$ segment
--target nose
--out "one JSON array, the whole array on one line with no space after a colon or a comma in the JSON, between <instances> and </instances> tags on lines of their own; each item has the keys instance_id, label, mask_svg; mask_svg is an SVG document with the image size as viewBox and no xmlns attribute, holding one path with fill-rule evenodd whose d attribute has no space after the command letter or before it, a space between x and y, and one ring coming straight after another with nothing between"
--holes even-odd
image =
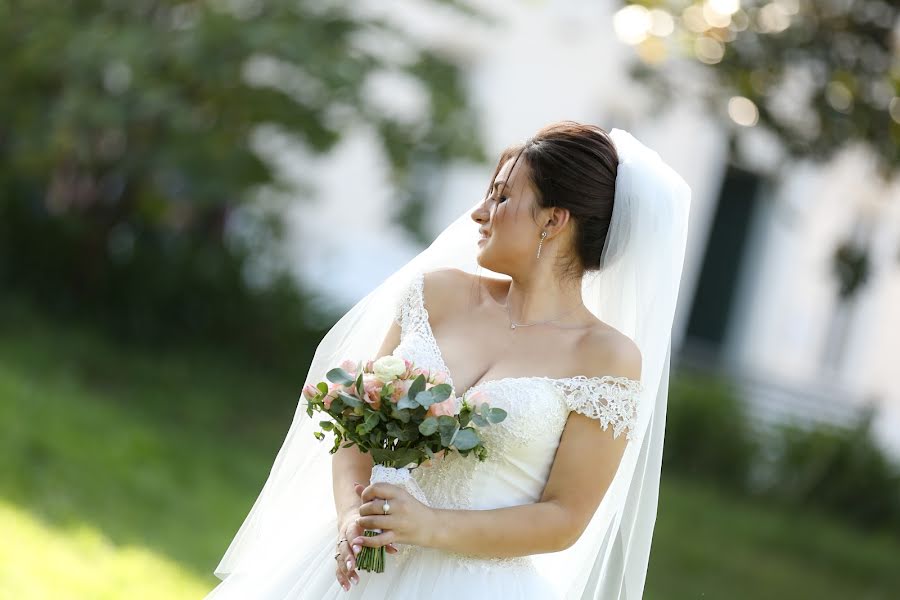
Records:
<instances>
[{"instance_id":1,"label":"nose","mask_svg":"<svg viewBox=\"0 0 900 600\"><path fill-rule=\"evenodd\" d=\"M485 207L485 203L483 202L478 204L475 208L470 214L471 218L478 224L483 224L489 220L489 213Z\"/></svg>"}]
</instances>

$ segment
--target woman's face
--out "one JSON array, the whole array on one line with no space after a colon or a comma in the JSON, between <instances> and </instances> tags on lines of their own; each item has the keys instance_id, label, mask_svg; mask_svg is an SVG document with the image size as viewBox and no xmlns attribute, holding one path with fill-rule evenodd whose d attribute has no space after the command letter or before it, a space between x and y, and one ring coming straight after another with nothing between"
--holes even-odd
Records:
<instances>
[{"instance_id":1,"label":"woman's face","mask_svg":"<svg viewBox=\"0 0 900 600\"><path fill-rule=\"evenodd\" d=\"M535 192L530 184L527 167L524 160L520 158L513 169L514 158L510 158L502 166L492 184L491 192L473 211L470 216L479 225L479 229L485 237L478 241L479 251L477 257L479 265L494 272L508 274L516 273L527 267L535 259L541 231L532 218L531 211L537 200Z\"/></svg>"}]
</instances>

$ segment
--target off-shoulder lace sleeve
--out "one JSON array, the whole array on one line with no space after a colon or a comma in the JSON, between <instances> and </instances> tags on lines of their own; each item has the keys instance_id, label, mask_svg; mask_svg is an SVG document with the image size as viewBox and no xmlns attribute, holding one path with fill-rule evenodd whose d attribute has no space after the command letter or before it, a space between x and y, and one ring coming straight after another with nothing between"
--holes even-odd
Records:
<instances>
[{"instance_id":1,"label":"off-shoulder lace sleeve","mask_svg":"<svg viewBox=\"0 0 900 600\"><path fill-rule=\"evenodd\" d=\"M626 438L630 441L637 423L637 405L642 386L639 381L624 377L610 376L595 377L577 376L560 382L569 409L598 420L605 431L611 425L613 426L613 437L616 438L621 432L626 431Z\"/></svg>"},{"instance_id":2,"label":"off-shoulder lace sleeve","mask_svg":"<svg viewBox=\"0 0 900 600\"><path fill-rule=\"evenodd\" d=\"M407 332L412 331L419 327L424 319L422 307L423 305L423 283L424 273L419 271L410 281L401 296L397 304L394 316L395 320L401 327L402 336L405 336Z\"/></svg>"}]
</instances>

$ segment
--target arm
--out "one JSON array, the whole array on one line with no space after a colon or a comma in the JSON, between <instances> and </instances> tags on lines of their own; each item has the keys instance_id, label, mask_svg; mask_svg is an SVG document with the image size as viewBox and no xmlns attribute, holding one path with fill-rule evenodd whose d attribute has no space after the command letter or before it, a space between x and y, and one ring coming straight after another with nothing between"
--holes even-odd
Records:
<instances>
[{"instance_id":1,"label":"arm","mask_svg":"<svg viewBox=\"0 0 900 600\"><path fill-rule=\"evenodd\" d=\"M569 547L579 539L613 480L627 445L625 432L615 437L611 426L604 430L597 420L576 412L571 412L561 437L550 473L541 498L537 503L491 510L435 510L435 523L440 523L426 544L434 547L472 555L502 557L559 551ZM608 365L600 375L614 374L640 380L641 354L631 340L619 338L611 349L609 339L589 342L590 348L586 348L587 365Z\"/></svg>"},{"instance_id":2,"label":"arm","mask_svg":"<svg viewBox=\"0 0 900 600\"><path fill-rule=\"evenodd\" d=\"M347 448L341 447L332 456L332 469L333 493L339 531L348 515L355 517L362 500L355 490L354 483L357 482L368 485L370 479L373 462L371 455L360 451L355 445ZM400 342L400 325L394 320L389 329L375 359L391 354Z\"/></svg>"}]
</instances>

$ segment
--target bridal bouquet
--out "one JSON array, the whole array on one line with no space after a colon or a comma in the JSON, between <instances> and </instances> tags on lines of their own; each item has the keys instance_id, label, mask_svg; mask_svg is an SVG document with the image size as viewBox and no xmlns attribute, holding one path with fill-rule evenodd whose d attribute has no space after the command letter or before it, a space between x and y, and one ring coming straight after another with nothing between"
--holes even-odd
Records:
<instances>
[{"instance_id":1,"label":"bridal bouquet","mask_svg":"<svg viewBox=\"0 0 900 600\"><path fill-rule=\"evenodd\" d=\"M334 445L329 451L332 455L341 447L357 446L360 451L371 453L374 463L370 483L389 482L403 487L421 502L427 504L424 493L410 474L410 470L451 450L466 456L472 453L481 461L485 460L487 451L476 428L500 422L508 415L503 409L490 407L487 401L472 406L465 400L451 397L452 389L445 381L447 373L418 368L412 362L397 356L389 355L366 363L347 360L325 374L328 381L304 385L303 394L307 401L307 414L312 418L314 412L325 413L330 419L318 421L322 431L314 431L315 436L320 442L328 431L334 435ZM362 548L357 558L357 568L369 571L384 572L385 547L372 548L367 546ZM364 535L372 537L381 530L365 530Z\"/></svg>"}]
</instances>

